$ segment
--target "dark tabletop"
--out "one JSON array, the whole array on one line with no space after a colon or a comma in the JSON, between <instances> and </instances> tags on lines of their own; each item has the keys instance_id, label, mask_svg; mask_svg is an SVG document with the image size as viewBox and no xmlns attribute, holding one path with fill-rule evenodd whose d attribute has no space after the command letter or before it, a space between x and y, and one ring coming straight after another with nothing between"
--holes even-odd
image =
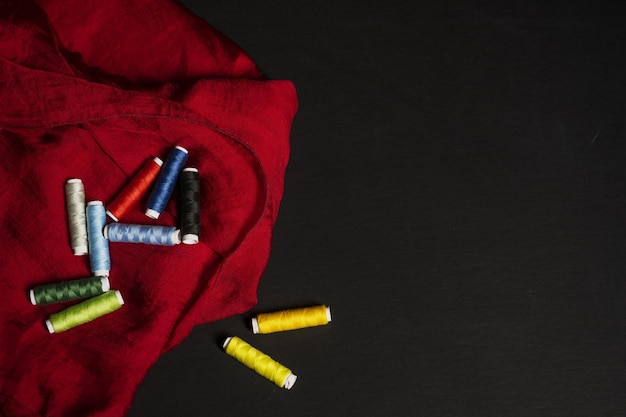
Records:
<instances>
[{"instance_id":1,"label":"dark tabletop","mask_svg":"<svg viewBox=\"0 0 626 417\"><path fill-rule=\"evenodd\" d=\"M482 416L626 416L626 90L626 14L622 2L470 1L219 1L186 0L186 5L245 49L268 78L292 80L301 104L291 134L292 152L270 260L258 290L259 304L247 314L197 327L183 343L160 358L139 388L129 416ZM254 313L325 303L332 307L333 322L326 326L271 335L251 335L247 322ZM282 390L226 355L218 345L227 334L236 334L291 368L299 377L292 391Z\"/></svg>"}]
</instances>

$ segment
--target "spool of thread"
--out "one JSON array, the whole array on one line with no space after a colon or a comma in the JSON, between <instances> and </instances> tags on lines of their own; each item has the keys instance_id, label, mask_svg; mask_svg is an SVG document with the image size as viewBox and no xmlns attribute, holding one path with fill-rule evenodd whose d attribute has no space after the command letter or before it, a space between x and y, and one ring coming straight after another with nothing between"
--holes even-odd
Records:
<instances>
[{"instance_id":1,"label":"spool of thread","mask_svg":"<svg viewBox=\"0 0 626 417\"><path fill-rule=\"evenodd\" d=\"M71 246L75 255L80 256L88 253L88 242L85 209L85 197L84 186L81 179L74 178L67 181L65 185L66 202L71 242Z\"/></svg>"},{"instance_id":2,"label":"spool of thread","mask_svg":"<svg viewBox=\"0 0 626 417\"><path fill-rule=\"evenodd\" d=\"M156 178L161 168L163 162L160 158L156 157L145 162L141 168L136 174L118 194L115 198L109 205L106 212L111 219L117 222L136 204L147 191Z\"/></svg>"},{"instance_id":3,"label":"spool of thread","mask_svg":"<svg viewBox=\"0 0 626 417\"><path fill-rule=\"evenodd\" d=\"M179 175L188 157L188 151L181 146L177 146L169 152L158 175L154 186L149 198L145 215L156 220L164 210L167 203L170 198L176 184Z\"/></svg>"},{"instance_id":4,"label":"spool of thread","mask_svg":"<svg viewBox=\"0 0 626 417\"><path fill-rule=\"evenodd\" d=\"M110 271L110 259L108 241L104 236L103 231L106 221L106 216L104 207L102 202L96 200L88 202L86 210L87 225L91 270L95 276L108 276Z\"/></svg>"},{"instance_id":5,"label":"spool of thread","mask_svg":"<svg viewBox=\"0 0 626 417\"><path fill-rule=\"evenodd\" d=\"M259 314L251 320L252 331L256 334L265 334L283 331L293 330L317 326L326 325L331 321L331 316L330 307L323 305L294 309L280 311L276 312Z\"/></svg>"},{"instance_id":6,"label":"spool of thread","mask_svg":"<svg viewBox=\"0 0 626 417\"><path fill-rule=\"evenodd\" d=\"M85 298L89 298L103 293L110 290L110 285L108 277L91 277L81 279L59 282L47 285L37 286L30 290L29 294L31 303L39 306L62 302L71 301Z\"/></svg>"},{"instance_id":7,"label":"spool of thread","mask_svg":"<svg viewBox=\"0 0 626 417\"><path fill-rule=\"evenodd\" d=\"M225 352L262 376L273 382L281 388L291 389L297 380L297 376L293 374L291 370L236 336L226 338L223 346Z\"/></svg>"},{"instance_id":8,"label":"spool of thread","mask_svg":"<svg viewBox=\"0 0 626 417\"><path fill-rule=\"evenodd\" d=\"M111 242L137 243L159 245L172 246L180 243L180 231L174 227L130 224L112 223L104 227L104 236Z\"/></svg>"},{"instance_id":9,"label":"spool of thread","mask_svg":"<svg viewBox=\"0 0 626 417\"><path fill-rule=\"evenodd\" d=\"M196 244L199 242L200 228L200 180L197 168L185 168L180 175L179 182L179 201L182 243L187 244Z\"/></svg>"},{"instance_id":10,"label":"spool of thread","mask_svg":"<svg viewBox=\"0 0 626 417\"><path fill-rule=\"evenodd\" d=\"M109 291L70 307L57 313L52 314L45 322L47 328L50 333L59 333L89 322L112 312L120 308L125 303L119 291L114 291Z\"/></svg>"}]
</instances>

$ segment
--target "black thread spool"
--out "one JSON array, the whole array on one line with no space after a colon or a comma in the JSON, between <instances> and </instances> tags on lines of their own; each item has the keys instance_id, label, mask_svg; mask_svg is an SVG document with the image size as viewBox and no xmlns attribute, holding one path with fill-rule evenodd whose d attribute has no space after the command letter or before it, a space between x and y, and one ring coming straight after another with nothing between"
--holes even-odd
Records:
<instances>
[{"instance_id":1,"label":"black thread spool","mask_svg":"<svg viewBox=\"0 0 626 417\"><path fill-rule=\"evenodd\" d=\"M180 226L182 242L185 244L196 244L199 242L200 230L200 180L197 168L184 168L180 175L179 182L179 204L181 224Z\"/></svg>"}]
</instances>

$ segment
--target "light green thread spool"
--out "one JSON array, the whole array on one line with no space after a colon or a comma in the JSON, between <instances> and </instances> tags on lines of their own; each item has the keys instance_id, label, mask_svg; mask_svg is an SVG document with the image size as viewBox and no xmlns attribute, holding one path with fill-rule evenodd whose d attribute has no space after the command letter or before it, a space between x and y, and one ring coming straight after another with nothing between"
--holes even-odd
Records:
<instances>
[{"instance_id":1,"label":"light green thread spool","mask_svg":"<svg viewBox=\"0 0 626 417\"><path fill-rule=\"evenodd\" d=\"M87 278L58 282L52 284L37 286L30 290L30 300L33 305L44 305L75 300L92 297L103 293L109 290L110 286L108 277L101 277L97 276Z\"/></svg>"},{"instance_id":2,"label":"light green thread spool","mask_svg":"<svg viewBox=\"0 0 626 417\"><path fill-rule=\"evenodd\" d=\"M120 308L124 303L120 291L114 290L105 293L75 305L57 313L51 315L49 319L45 322L50 333L59 333L89 322L112 312Z\"/></svg>"}]
</instances>

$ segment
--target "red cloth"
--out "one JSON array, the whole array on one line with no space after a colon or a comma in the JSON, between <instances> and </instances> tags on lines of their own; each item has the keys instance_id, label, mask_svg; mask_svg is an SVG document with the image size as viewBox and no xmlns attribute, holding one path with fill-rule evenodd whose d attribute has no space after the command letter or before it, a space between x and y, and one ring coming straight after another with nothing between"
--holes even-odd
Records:
<instances>
[{"instance_id":1,"label":"red cloth","mask_svg":"<svg viewBox=\"0 0 626 417\"><path fill-rule=\"evenodd\" d=\"M15 417L122 416L127 412L138 384L159 355L178 344L195 325L244 312L256 303L256 287L269 256L271 235L283 190L284 173L289 155L289 132L298 102L291 82L265 80L249 57L239 47L176 2L161 0L33 0L0 1L0 230L2 253L0 268L0 415ZM188 166L197 166L202 176L202 229L201 244L170 247L111 243L111 287L120 290L126 303L119 311L63 333L47 334L43 320L67 305L31 306L26 292L35 285L90 275L88 257L76 257L71 252L63 185L71 177L83 178L87 199L109 202L148 157L163 156L176 144L189 149ZM136 206L124 221L132 223L176 225L178 219L175 200L157 222L143 216L144 206Z\"/></svg>"}]
</instances>

